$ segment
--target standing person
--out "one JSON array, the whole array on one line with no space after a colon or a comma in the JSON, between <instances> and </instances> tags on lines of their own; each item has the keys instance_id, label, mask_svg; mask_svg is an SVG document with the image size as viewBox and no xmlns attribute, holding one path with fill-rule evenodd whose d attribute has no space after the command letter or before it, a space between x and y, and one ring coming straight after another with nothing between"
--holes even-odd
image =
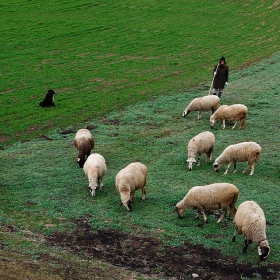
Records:
<instances>
[{"instance_id":1,"label":"standing person","mask_svg":"<svg viewBox=\"0 0 280 280\"><path fill-rule=\"evenodd\" d=\"M218 92L218 97L221 98L221 97L224 87L228 85L228 78L229 68L226 63L225 57L223 55L220 59L219 64L217 64L214 68L213 73L214 77L213 86L213 93L215 96Z\"/></svg>"}]
</instances>

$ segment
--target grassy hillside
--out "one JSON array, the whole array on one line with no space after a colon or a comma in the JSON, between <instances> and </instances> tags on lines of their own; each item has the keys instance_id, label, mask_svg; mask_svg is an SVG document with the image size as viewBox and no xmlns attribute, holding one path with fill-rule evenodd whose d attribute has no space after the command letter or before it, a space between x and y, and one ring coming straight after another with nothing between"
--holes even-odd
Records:
<instances>
[{"instance_id":1,"label":"grassy hillside","mask_svg":"<svg viewBox=\"0 0 280 280\"><path fill-rule=\"evenodd\" d=\"M202 244L208 248L217 248L225 255L239 258L240 266L249 262L258 267L258 254L253 244L246 255L241 254L244 239L240 235L235 243L231 243L234 227L231 220L226 220L217 225L217 216L207 214L210 223L203 225L202 217L196 221L194 211L188 210L182 220L171 213L175 205L187 192L192 186L208 184L216 182L229 182L235 184L240 190L238 205L243 201L253 199L261 205L267 217L267 237L271 245L271 253L268 260L261 265L267 270L273 263L279 264L280 254L280 227L278 215L279 198L275 193L279 187L279 162L277 156L280 147L277 133L278 123L274 113L278 111L279 84L275 82L280 64L280 52L269 59L231 75L231 83L222 96L222 104L242 103L247 105L249 112L246 129L242 130L237 129L233 130L228 125L224 131L218 122L212 130L216 137L214 160L227 145L244 141L256 141L262 146L262 156L253 176L241 173L247 164L237 163L238 172L224 175L225 165L218 174L213 171L212 164L205 164L203 155L201 166L188 171L185 161L187 157L187 143L195 135L204 130L209 130L209 112L203 113L202 120L196 121L196 113L192 113L185 119L180 116L191 99L207 93L207 88L202 84L186 91L162 95L110 113L107 117L93 119L85 123L91 130L96 142L95 151L102 154L106 158L108 171L105 177L105 186L93 199L86 188L88 184L83 172L76 164L77 153L73 145L73 139L76 131L81 126L75 125L63 129L53 130L49 135L27 142L18 142L1 151L0 195L1 205L1 237L4 250L14 250L30 256L35 259L50 250L42 240L57 232L74 233L76 226L75 221L82 218L88 221L93 230L119 230L134 235L143 235L162 239L165 245L182 246L186 240L194 244ZM136 194L133 210L130 214L123 207L119 207L120 198L114 186L116 173L130 162L139 160L149 168L146 203L140 200L140 193ZM276 272L270 269L271 274ZM254 274L254 269L249 273Z\"/></svg>"},{"instance_id":2,"label":"grassy hillside","mask_svg":"<svg viewBox=\"0 0 280 280\"><path fill-rule=\"evenodd\" d=\"M279 21L275 20L279 13L279 4L274 1L257 2L231 1L225 3L214 1L180 1L175 3L167 0L158 2L125 0L120 3L113 1L94 3L86 1L37 1L27 2L2 0L0 7L1 14L0 27L2 39L2 47L0 56L2 68L0 83L1 106L0 141L7 145L19 140L28 139L56 128L83 122L138 101L147 100L151 97L173 91L180 92L193 85L205 82L210 86L212 69L222 55L226 56L231 72L236 71L247 64L269 56L280 48ZM57 92L56 99L57 108L43 109L37 105L50 87Z\"/></svg>"},{"instance_id":3,"label":"grassy hillside","mask_svg":"<svg viewBox=\"0 0 280 280\"><path fill-rule=\"evenodd\" d=\"M76 232L79 228L78 221L85 221L91 228L90 233L105 230L129 234L124 243L129 245L133 237L142 236L161 240L157 255L169 254L168 248L186 249L186 242L207 248L221 252L216 261L225 265L233 258L238 259L232 268L234 279L278 279L280 260L280 228L278 211L279 201L277 194L279 187L279 125L277 117L279 103L280 29L278 18L280 5L274 1L257 2L229 1L225 3L214 1L180 1L175 3L167 0L158 2L129 0L118 3L111 1L92 3L85 1L4 1L0 5L0 27L2 38L0 87L0 247L1 251L0 276L5 279L93 279L92 272L99 273L96 279L164 279L176 277L175 270L168 271L159 264L154 275L127 265L131 272L96 259L89 253L99 249L94 243L88 248L80 249ZM181 114L192 98L207 94L212 80L212 69L222 55L226 57L230 70L230 81L222 97L222 104L243 103L249 108L246 130L227 128L223 130L218 122L212 131L216 137L214 160L227 145L243 141L256 141L262 146L262 156L253 176L241 173L247 164L238 163L238 173L224 175L225 165L218 174L213 171L212 164L205 164L203 156L201 166L188 171L186 162L188 141L202 130L209 130L209 113L203 113L202 120L196 121L196 112L183 119ZM246 255L241 254L243 243L241 235L232 244L233 224L228 219L217 225L215 215L208 214L209 223L204 225L202 219L194 220L195 212L188 210L181 221L171 211L192 186L226 181L235 184L240 190L238 205L243 201L253 199L261 205L267 217L267 237L271 245L271 254L266 262L260 264L255 246L251 244ZM108 171L105 177L105 186L93 199L86 188L88 183L83 172L76 164L77 152L72 144L75 132L86 125L95 137L95 152L101 153L106 159ZM137 159L148 166L147 201L142 202L137 192L131 214L119 206L120 198L114 186L116 172ZM76 246L77 254L72 254L61 238L61 244L51 247L50 240L59 234L73 236L72 246ZM55 108L42 108L38 106L49 87L56 91ZM216 270L217 275L226 271L210 265L204 272L205 279ZM192 253L183 255L183 263L186 267L192 257ZM252 265L245 275L240 272L247 264ZM185 279L192 279L190 268L184 275ZM82 228L80 235L86 237L90 234Z\"/></svg>"}]
</instances>

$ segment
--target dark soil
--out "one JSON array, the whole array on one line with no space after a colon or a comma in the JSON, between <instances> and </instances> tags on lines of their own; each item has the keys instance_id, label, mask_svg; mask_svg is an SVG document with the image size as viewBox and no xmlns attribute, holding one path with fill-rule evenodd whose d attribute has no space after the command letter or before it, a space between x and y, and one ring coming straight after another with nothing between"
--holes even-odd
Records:
<instances>
[{"instance_id":1,"label":"dark soil","mask_svg":"<svg viewBox=\"0 0 280 280\"><path fill-rule=\"evenodd\" d=\"M280 265L276 264L272 264L267 261L257 263L259 264L243 263L239 263L237 258L223 255L220 250L206 248L201 245L192 245L186 239L184 246L178 247L165 246L162 241L151 237L129 235L118 231L98 230L97 233L93 233L86 220L77 221L77 228L74 234L59 233L46 237L49 246L61 247L71 253L78 255L82 254L90 259L97 259L102 260L117 266L126 268L143 274L165 278L180 279L212 279L240 280L241 278L258 279L280 279Z\"/></svg>"}]
</instances>

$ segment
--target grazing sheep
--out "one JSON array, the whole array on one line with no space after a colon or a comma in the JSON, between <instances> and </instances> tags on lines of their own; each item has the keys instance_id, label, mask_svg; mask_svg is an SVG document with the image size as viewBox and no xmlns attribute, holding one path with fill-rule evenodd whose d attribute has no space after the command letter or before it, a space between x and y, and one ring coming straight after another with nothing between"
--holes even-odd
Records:
<instances>
[{"instance_id":1,"label":"grazing sheep","mask_svg":"<svg viewBox=\"0 0 280 280\"><path fill-rule=\"evenodd\" d=\"M145 187L147 175L147 167L143 164L139 162L133 162L123 169L119 171L117 175L116 176L116 184L115 182L116 187L120 194L121 200L121 205L122 205L129 211L133 210L132 209L132 204L134 196L135 191L136 191L141 188L142 192L142 200L146 200L146 192Z\"/></svg>"},{"instance_id":2,"label":"grazing sheep","mask_svg":"<svg viewBox=\"0 0 280 280\"><path fill-rule=\"evenodd\" d=\"M88 179L89 183L88 187L92 196L95 196L95 191L97 188L101 190L103 186L103 177L105 174L107 170L106 163L104 157L101 155L96 153L92 153L94 154L89 155L83 167L85 174Z\"/></svg>"},{"instance_id":3,"label":"grazing sheep","mask_svg":"<svg viewBox=\"0 0 280 280\"><path fill-rule=\"evenodd\" d=\"M244 235L244 242L243 253L246 253L247 248L249 244L253 242L257 244L258 253L262 261L267 258L270 252L270 248L266 236L266 219L263 211L257 203L253 201L246 201L241 203L238 208L235 217L233 221L235 224L234 236L233 236L232 240L234 243L236 236L236 232Z\"/></svg>"},{"instance_id":4,"label":"grazing sheep","mask_svg":"<svg viewBox=\"0 0 280 280\"><path fill-rule=\"evenodd\" d=\"M232 163L234 163L234 170L233 174L237 172L236 166L238 161L239 162L247 162L248 160L248 165L242 173L246 173L250 166L251 166L251 171L250 175L253 175L254 171L254 167L259 161L261 153L261 148L257 143L253 142L242 142L237 144L231 145L229 145L215 161L213 165L215 171L218 172L220 167L224 164L228 162L228 165L226 170L224 174L228 174L227 173Z\"/></svg>"},{"instance_id":5,"label":"grazing sheep","mask_svg":"<svg viewBox=\"0 0 280 280\"><path fill-rule=\"evenodd\" d=\"M188 209L198 209L197 215L195 218L199 218L199 213L202 213L205 223L208 222L207 218L205 214L205 210L215 210L222 209L222 214L217 223L219 223L226 217L228 205L230 207L230 211L229 216L234 215L236 211L235 204L238 198L239 190L235 185L228 183L215 183L210 185L200 186L196 186L190 189L186 196L179 202L177 203L175 209L172 211L178 213L179 218L182 218L184 212Z\"/></svg>"},{"instance_id":6,"label":"grazing sheep","mask_svg":"<svg viewBox=\"0 0 280 280\"><path fill-rule=\"evenodd\" d=\"M86 156L89 156L91 152L91 151L94 147L94 140L92 136L90 131L86 129L81 129L77 131L77 132L74 139L74 144L77 150L78 150L78 154L77 161L80 167L82 168L84 165L86 158Z\"/></svg>"},{"instance_id":7,"label":"grazing sheep","mask_svg":"<svg viewBox=\"0 0 280 280\"><path fill-rule=\"evenodd\" d=\"M204 111L208 111L212 110L212 115L216 109L220 106L220 99L218 96L212 95L208 95L206 96L205 96L193 99L183 113L183 117L185 117L192 111L196 111L198 112L198 116L197 119L200 119L201 117L201 112Z\"/></svg>"},{"instance_id":8,"label":"grazing sheep","mask_svg":"<svg viewBox=\"0 0 280 280\"><path fill-rule=\"evenodd\" d=\"M54 96L55 92L51 89L49 89L46 95L44 100L38 104L40 105L38 106L45 107L55 107L54 98Z\"/></svg>"},{"instance_id":9,"label":"grazing sheep","mask_svg":"<svg viewBox=\"0 0 280 280\"><path fill-rule=\"evenodd\" d=\"M185 161L189 164L188 166L189 170L192 170L192 164L196 162L195 157L198 156L198 159L197 166L200 166L200 158L203 153L206 153L206 161L204 162L211 162L212 158L213 151L215 143L215 138L214 134L208 131L205 131L200 133L194 137L189 141L188 148L188 159Z\"/></svg>"},{"instance_id":10,"label":"grazing sheep","mask_svg":"<svg viewBox=\"0 0 280 280\"><path fill-rule=\"evenodd\" d=\"M223 105L218 108L211 116L210 118L210 122L211 128L213 128L215 121L221 119L223 122L222 128L224 129L226 120L229 121L234 120L235 122L234 126L231 128L233 129L235 128L239 120L240 122L240 128L245 128L246 120L248 113L248 109L245 105L241 104L234 104L229 106L227 105Z\"/></svg>"}]
</instances>

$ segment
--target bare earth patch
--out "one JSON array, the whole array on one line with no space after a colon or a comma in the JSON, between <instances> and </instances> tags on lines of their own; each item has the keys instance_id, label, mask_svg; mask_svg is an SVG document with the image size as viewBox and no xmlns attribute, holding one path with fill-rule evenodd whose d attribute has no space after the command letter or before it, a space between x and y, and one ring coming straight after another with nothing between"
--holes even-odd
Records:
<instances>
[{"instance_id":1,"label":"bare earth patch","mask_svg":"<svg viewBox=\"0 0 280 280\"><path fill-rule=\"evenodd\" d=\"M71 253L77 255L84 254L90 259L94 258L108 262L116 266L122 267L136 271L143 274L172 279L192 279L193 277L199 279L217 279L238 280L242 277L252 278L259 277L262 279L278 279L280 276L280 265L264 262L260 262L258 265L249 263L239 263L237 258L223 255L220 250L206 248L201 245L192 245L186 239L184 246L178 247L165 246L160 240L151 237L139 236L135 236L116 231L98 230L97 233L93 233L86 220L81 220L77 222L77 229L73 235L69 235L65 233L57 233L51 236L46 237L48 245L54 247L58 246Z\"/></svg>"}]
</instances>

